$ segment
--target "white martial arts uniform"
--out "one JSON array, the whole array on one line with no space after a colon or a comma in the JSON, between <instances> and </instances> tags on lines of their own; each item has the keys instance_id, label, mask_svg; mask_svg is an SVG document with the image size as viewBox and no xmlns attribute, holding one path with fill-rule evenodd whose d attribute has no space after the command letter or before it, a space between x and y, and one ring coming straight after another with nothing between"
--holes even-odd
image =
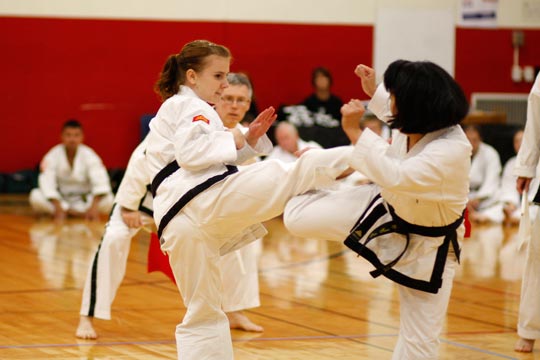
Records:
<instances>
[{"instance_id":1,"label":"white martial arts uniform","mask_svg":"<svg viewBox=\"0 0 540 360\"><path fill-rule=\"evenodd\" d=\"M258 263L262 250L262 240L260 238L238 249L225 254L220 257L219 264L221 268L223 289L222 308L226 312L231 312L258 307L260 306ZM266 154L272 149L272 144L265 134L259 152ZM260 160L260 158L252 158L241 165L248 165ZM249 130L240 124L235 127L245 133Z\"/></svg>"},{"instance_id":2,"label":"white martial arts uniform","mask_svg":"<svg viewBox=\"0 0 540 360\"><path fill-rule=\"evenodd\" d=\"M180 359L198 360L203 359L229 360L233 358L232 345L228 321L222 309L221 278L218 260L220 255L261 237L267 232L260 223L281 214L289 198L319 186L326 185L346 169L347 161L351 151L350 147L310 151L294 163L286 164L275 160L259 162L242 168L237 173L233 167L226 168L225 164L241 163L260 152L261 138L253 150L247 144L237 152L232 133L225 129L218 115L211 106L201 99L188 87L181 86L179 93L166 100L150 124L147 153L148 165L153 179L153 188L157 188L154 200L154 217L161 233L162 249L168 253L170 263L187 311L181 324L177 325L176 334L178 355ZM196 187L214 181L213 185L199 193L178 212L174 205L200 188ZM180 167L163 176L163 169L170 169L172 164ZM158 179L162 180L159 186L154 186Z\"/></svg>"},{"instance_id":3,"label":"white martial arts uniform","mask_svg":"<svg viewBox=\"0 0 540 360\"><path fill-rule=\"evenodd\" d=\"M90 148L83 144L79 145L71 168L67 157L65 147L62 143L53 147L44 157L40 165L41 172L38 179L38 188L33 189L30 193L29 200L31 206L36 213L54 214L54 207L49 199L58 199L64 211L73 210L79 212L86 212L91 205L94 196L104 195L99 204L99 211L104 214L109 214L113 203L113 196L107 171L98 155Z\"/></svg>"},{"instance_id":4,"label":"white martial arts uniform","mask_svg":"<svg viewBox=\"0 0 540 360\"><path fill-rule=\"evenodd\" d=\"M154 222L152 215L152 195L146 190L150 182L145 162L146 137L132 153L115 199L115 207L106 226L102 239L88 271L84 288L80 314L108 320L111 318L111 307L118 289L124 277L130 248L131 240L141 228L129 228L124 222L121 215L121 207L131 210L141 212L141 219L144 227L153 226ZM260 306L258 275L258 259L260 242L254 242L220 258L220 265L223 270L223 310L227 312L236 311Z\"/></svg>"},{"instance_id":5,"label":"white martial arts uniform","mask_svg":"<svg viewBox=\"0 0 540 360\"><path fill-rule=\"evenodd\" d=\"M518 335L523 338L528 339L540 339L540 226L540 211L538 211L535 217L531 217L533 222L532 227L531 238L528 246L526 262L522 280L518 327ZM518 153L514 173L517 176L532 178L535 176L537 167L540 159L540 73L536 78L528 98L527 119L522 144ZM529 190L532 193L536 193L537 189L531 186Z\"/></svg>"},{"instance_id":6,"label":"white martial arts uniform","mask_svg":"<svg viewBox=\"0 0 540 360\"><path fill-rule=\"evenodd\" d=\"M101 242L89 267L83 292L80 314L86 316L109 320L111 316L111 306L117 291L124 277L132 238L141 228L131 228L126 225L121 216L121 206L134 211L140 210L143 226L153 226L151 195L147 191L147 186L150 182L145 164L146 159L144 153L146 146L146 140L143 140L133 152L128 163L125 173L116 195L114 207L104 231Z\"/></svg>"},{"instance_id":7,"label":"white martial arts uniform","mask_svg":"<svg viewBox=\"0 0 540 360\"><path fill-rule=\"evenodd\" d=\"M312 192L293 198L287 205L284 215L285 226L295 235L337 241L349 240L351 231L355 226L360 217L372 209L372 201L389 204L401 219L416 226L439 227L460 223L462 214L466 206L469 186L467 175L470 167L471 146L460 126L451 126L425 135L407 152L407 136L398 132L394 136L391 144L368 129L364 130L354 149L350 165L364 174L376 184ZM444 236L430 237L410 232L410 242L401 258L384 275L401 284L394 271L414 279L422 287L431 288L430 293L399 285L400 301L400 333L392 359L403 360L437 359L439 338L445 318L452 286L456 263L453 247L443 249L442 243L448 244ZM370 247L372 243L377 243L377 238L364 247L365 252L373 251L384 266L396 258L403 249L406 236L391 232L382 236L378 249ZM388 92L380 84L368 107L382 120L387 112ZM438 284L426 286L435 268L443 280ZM463 238L464 226L460 225L454 233L455 241ZM361 236L374 235L373 226ZM438 252L442 255L440 261L435 259ZM407 279L407 283L415 283Z\"/></svg>"},{"instance_id":8,"label":"white martial arts uniform","mask_svg":"<svg viewBox=\"0 0 540 360\"><path fill-rule=\"evenodd\" d=\"M477 153L473 156L471 165L470 176L470 188L469 199L479 199L480 203L477 212L493 223L501 223L505 217L502 208L502 204L499 200L500 183L501 175L501 164L499 154L492 146L482 142L479 146Z\"/></svg>"}]
</instances>

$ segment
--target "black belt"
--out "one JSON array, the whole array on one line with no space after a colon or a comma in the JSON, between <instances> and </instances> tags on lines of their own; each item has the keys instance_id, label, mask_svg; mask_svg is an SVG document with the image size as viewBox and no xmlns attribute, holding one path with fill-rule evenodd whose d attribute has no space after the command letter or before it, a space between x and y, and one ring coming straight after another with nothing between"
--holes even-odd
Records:
<instances>
[{"instance_id":1,"label":"black belt","mask_svg":"<svg viewBox=\"0 0 540 360\"><path fill-rule=\"evenodd\" d=\"M141 199L138 208L138 210L144 213L145 213L151 217L153 217L153 209L150 209L144 206L143 205L143 204L148 196L149 196L149 192L151 192L151 187L149 184L145 187L147 188L147 192L145 194Z\"/></svg>"},{"instance_id":2,"label":"black belt","mask_svg":"<svg viewBox=\"0 0 540 360\"><path fill-rule=\"evenodd\" d=\"M196 196L218 182L239 171L236 166L226 165L227 169L224 173L219 174L207 179L202 183L187 191L166 213L161 220L158 229L158 238L160 238L164 230L168 224L180 211L184 206ZM176 164L176 170L173 170L175 167L170 164L157 174L161 176L158 180L157 175L152 182L152 190L154 194L159 185L164 179L175 171L181 167ZM164 170L168 168L168 175Z\"/></svg>"},{"instance_id":3,"label":"black belt","mask_svg":"<svg viewBox=\"0 0 540 360\"><path fill-rule=\"evenodd\" d=\"M158 172L156 176L154 178L151 184L151 192L153 197L155 197L158 188L161 183L169 176L179 169L180 167L176 161L173 161L166 166Z\"/></svg>"},{"instance_id":4,"label":"black belt","mask_svg":"<svg viewBox=\"0 0 540 360\"><path fill-rule=\"evenodd\" d=\"M412 224L399 217L391 205L386 203L388 209L381 203L372 208L376 201L380 199L380 194L375 197L361 216L344 242L344 244L369 261L376 269L369 273L374 277L382 275L398 283L416 289L436 294L442 283L442 276L450 243L452 245L459 263L460 250L456 231L463 221L463 215L449 225L437 227L429 227ZM406 252L410 242L410 234L432 237L439 237L444 236L444 240L437 253L433 272L430 281L425 281L411 278L393 269L396 264ZM376 237L393 232L405 235L406 242L403 250L396 258L387 264L382 264L377 255L366 245ZM378 219L388 212L392 216L392 221L386 222L370 232L365 242L361 244L360 239L365 236ZM371 213L367 217L365 216L370 209Z\"/></svg>"},{"instance_id":5,"label":"black belt","mask_svg":"<svg viewBox=\"0 0 540 360\"><path fill-rule=\"evenodd\" d=\"M539 205L540 205L540 185L532 201L534 204Z\"/></svg>"}]
</instances>

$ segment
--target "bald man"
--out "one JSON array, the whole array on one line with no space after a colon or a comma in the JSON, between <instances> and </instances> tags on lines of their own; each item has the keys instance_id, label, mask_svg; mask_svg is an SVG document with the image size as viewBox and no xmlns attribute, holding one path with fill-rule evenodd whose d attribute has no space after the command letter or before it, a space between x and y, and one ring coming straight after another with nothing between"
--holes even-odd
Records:
<instances>
[{"instance_id":1,"label":"bald man","mask_svg":"<svg viewBox=\"0 0 540 360\"><path fill-rule=\"evenodd\" d=\"M286 162L291 162L297 160L296 152L307 148L321 148L321 145L313 141L307 142L301 139L295 126L288 122L282 121L284 122L279 122L275 129L275 137L277 144L267 158L268 159L277 159Z\"/></svg>"}]
</instances>

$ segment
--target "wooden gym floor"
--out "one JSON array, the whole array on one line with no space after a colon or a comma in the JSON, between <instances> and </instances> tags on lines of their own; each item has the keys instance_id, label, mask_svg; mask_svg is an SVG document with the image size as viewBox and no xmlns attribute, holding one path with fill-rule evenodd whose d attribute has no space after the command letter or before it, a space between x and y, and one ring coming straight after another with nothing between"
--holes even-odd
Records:
<instances>
[{"instance_id":1,"label":"wooden gym floor","mask_svg":"<svg viewBox=\"0 0 540 360\"><path fill-rule=\"evenodd\" d=\"M99 337L97 341L83 341L75 338L81 292L89 262L99 242L104 223L68 220L61 227L48 220L31 216L25 196L1 195L0 200L0 359L176 359L174 331L185 311L176 288L162 273L146 273L148 235L143 232L133 239L125 278L118 292L111 321L94 321ZM396 287L385 279L372 279L368 273L370 266L339 243L292 238L284 228L280 218L265 223L270 233L263 241L263 252L260 263L260 291L262 306L248 311L249 317L266 329L261 335L232 330L235 360L255 360L390 359L397 337L399 321L398 297ZM440 359L540 359L540 346L531 354L522 354L512 351L517 338L516 326L524 251L517 251L516 229L499 226L477 226L463 245L462 263L456 276L446 324L441 337Z\"/></svg>"}]
</instances>

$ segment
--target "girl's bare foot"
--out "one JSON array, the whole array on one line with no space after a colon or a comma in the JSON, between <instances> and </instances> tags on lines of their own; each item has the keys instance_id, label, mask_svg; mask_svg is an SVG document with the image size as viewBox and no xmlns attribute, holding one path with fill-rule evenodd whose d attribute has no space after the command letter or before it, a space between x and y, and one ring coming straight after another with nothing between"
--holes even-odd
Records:
<instances>
[{"instance_id":1,"label":"girl's bare foot","mask_svg":"<svg viewBox=\"0 0 540 360\"><path fill-rule=\"evenodd\" d=\"M92 324L93 317L90 317L81 315L80 317L80 321L76 331L76 336L77 338L86 339L95 339L97 338L97 334L94 328L93 327L93 322Z\"/></svg>"},{"instance_id":2,"label":"girl's bare foot","mask_svg":"<svg viewBox=\"0 0 540 360\"><path fill-rule=\"evenodd\" d=\"M519 338L515 345L514 350L520 352L532 352L534 346L535 340L533 339L529 339Z\"/></svg>"},{"instance_id":3,"label":"girl's bare foot","mask_svg":"<svg viewBox=\"0 0 540 360\"><path fill-rule=\"evenodd\" d=\"M245 315L244 315L242 311L235 311L233 312L227 312L226 314L229 320L230 328L233 329L239 329L244 331L253 332L262 332L264 331L263 327L258 325L254 323Z\"/></svg>"}]
</instances>

